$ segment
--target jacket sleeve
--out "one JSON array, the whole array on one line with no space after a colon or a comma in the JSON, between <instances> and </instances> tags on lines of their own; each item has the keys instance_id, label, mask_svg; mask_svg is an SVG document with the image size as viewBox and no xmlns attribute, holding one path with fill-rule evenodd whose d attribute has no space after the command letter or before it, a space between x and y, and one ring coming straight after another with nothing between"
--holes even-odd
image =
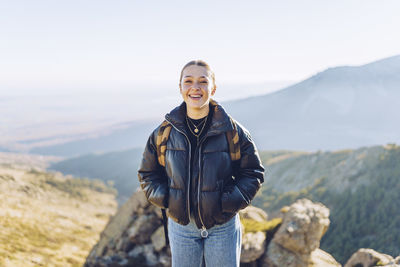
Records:
<instances>
[{"instance_id":1,"label":"jacket sleeve","mask_svg":"<svg viewBox=\"0 0 400 267\"><path fill-rule=\"evenodd\" d=\"M254 197L264 181L264 168L262 164L256 147L248 131L242 126L238 125L238 130L240 146L241 156L240 160L238 160L236 169L234 167L234 173L235 181L233 185L229 185L224 188L221 198L222 211L234 213L248 206Z\"/></svg>"},{"instance_id":2,"label":"jacket sleeve","mask_svg":"<svg viewBox=\"0 0 400 267\"><path fill-rule=\"evenodd\" d=\"M168 208L168 178L165 171L165 168L159 164L157 156L157 152L155 144L155 135L158 131L158 127L150 136L148 140L145 148L140 166L138 172L138 176L141 187L150 203L151 203L160 208Z\"/></svg>"}]
</instances>

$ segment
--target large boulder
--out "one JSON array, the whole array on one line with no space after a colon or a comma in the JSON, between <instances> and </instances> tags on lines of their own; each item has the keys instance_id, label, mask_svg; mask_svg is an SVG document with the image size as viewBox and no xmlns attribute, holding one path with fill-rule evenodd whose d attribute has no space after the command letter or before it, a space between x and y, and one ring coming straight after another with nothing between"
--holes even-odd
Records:
<instances>
[{"instance_id":1,"label":"large boulder","mask_svg":"<svg viewBox=\"0 0 400 267\"><path fill-rule=\"evenodd\" d=\"M284 216L282 224L274 236L262 261L263 266L277 267L284 266L289 267L318 266L319 262L324 262L324 266L341 266L331 255L318 249L320 244L320 240L328 228L330 223L329 218L329 209L320 203L314 203L307 199L300 199L285 210Z\"/></svg>"},{"instance_id":2,"label":"large boulder","mask_svg":"<svg viewBox=\"0 0 400 267\"><path fill-rule=\"evenodd\" d=\"M297 254L280 246L279 244L271 242L271 243L268 247L267 255L263 258L261 262L261 266L266 267L279 267L283 266L292 267L326 267L341 266L330 254L318 248L311 252L311 254Z\"/></svg>"},{"instance_id":3,"label":"large boulder","mask_svg":"<svg viewBox=\"0 0 400 267\"><path fill-rule=\"evenodd\" d=\"M319 248L321 238L328 228L330 223L329 216L329 209L320 203L314 203L307 199L300 199L290 206L289 211L285 215L281 226L275 235L273 241L274 242L291 251L301 254L309 254L315 249Z\"/></svg>"},{"instance_id":4,"label":"large boulder","mask_svg":"<svg viewBox=\"0 0 400 267\"><path fill-rule=\"evenodd\" d=\"M344 266L345 267L370 267L379 265L380 266L398 266L392 256L386 254L380 253L372 249L361 248L350 257L350 258Z\"/></svg>"}]
</instances>

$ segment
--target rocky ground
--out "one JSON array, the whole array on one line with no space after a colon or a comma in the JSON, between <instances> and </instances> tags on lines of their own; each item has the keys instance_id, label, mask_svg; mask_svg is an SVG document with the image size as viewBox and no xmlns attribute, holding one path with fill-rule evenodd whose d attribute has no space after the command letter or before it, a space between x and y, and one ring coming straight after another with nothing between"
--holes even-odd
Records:
<instances>
[{"instance_id":1,"label":"rocky ground","mask_svg":"<svg viewBox=\"0 0 400 267\"><path fill-rule=\"evenodd\" d=\"M254 267L258 266L267 267L301 267L310 266L327 267L342 266L328 253L319 248L320 240L329 227L329 209L320 203L314 203L307 199L301 199L290 205L281 209L281 218L275 218L269 221L266 213L262 210L252 206L240 211L240 215L243 229L243 239L241 257L241 267ZM86 267L94 266L98 267L121 266L170 266L171 257L170 250L165 241L160 210L149 204L142 192L138 191L124 204L110 221L101 235L100 241L93 247L85 263ZM344 267L399 266L400 256L395 259L388 255L381 254L372 250L359 250Z\"/></svg>"}]
</instances>

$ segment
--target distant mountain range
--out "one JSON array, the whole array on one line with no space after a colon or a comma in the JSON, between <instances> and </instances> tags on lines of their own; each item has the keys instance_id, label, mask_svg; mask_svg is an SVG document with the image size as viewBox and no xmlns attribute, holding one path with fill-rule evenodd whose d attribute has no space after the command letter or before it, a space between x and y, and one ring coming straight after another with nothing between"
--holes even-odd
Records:
<instances>
[{"instance_id":1,"label":"distant mountain range","mask_svg":"<svg viewBox=\"0 0 400 267\"><path fill-rule=\"evenodd\" d=\"M364 65L355 67L342 67L330 68L288 88L267 95L255 97L224 103L224 105L230 114L250 130L259 147L263 149L330 150L349 148L355 148L367 145L383 144L400 141L400 126L398 122L400 118L400 55Z\"/></svg>"},{"instance_id":2,"label":"distant mountain range","mask_svg":"<svg viewBox=\"0 0 400 267\"><path fill-rule=\"evenodd\" d=\"M360 66L346 66L327 69L301 82L270 94L232 101L222 103L228 112L243 125L249 129L259 148L263 150L273 150L282 149L310 151L321 150L332 150L400 142L400 107L400 56L395 56ZM128 122L124 127L97 137L89 137L62 144L33 148L30 153L71 157L96 152L106 152L144 146L147 137L151 131L161 120L162 115L159 122Z\"/></svg>"},{"instance_id":3,"label":"distant mountain range","mask_svg":"<svg viewBox=\"0 0 400 267\"><path fill-rule=\"evenodd\" d=\"M155 121L135 121L131 122L127 122L116 130L109 130L104 134L99 133L98 136L94 137L81 138L77 140L60 144L33 148L30 153L45 155L55 155L65 157L74 157L91 153L102 153L123 150L140 147L144 147L148 137L152 130L161 122Z\"/></svg>"}]
</instances>

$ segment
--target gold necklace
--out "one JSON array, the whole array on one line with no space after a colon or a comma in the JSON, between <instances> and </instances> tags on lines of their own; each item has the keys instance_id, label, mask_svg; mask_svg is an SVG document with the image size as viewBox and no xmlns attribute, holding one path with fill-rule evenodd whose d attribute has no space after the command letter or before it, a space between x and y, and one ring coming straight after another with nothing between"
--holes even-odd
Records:
<instances>
[{"instance_id":1,"label":"gold necklace","mask_svg":"<svg viewBox=\"0 0 400 267\"><path fill-rule=\"evenodd\" d=\"M204 123L200 131L198 131L196 132L200 132L198 134L194 133L197 131L194 132L192 130L189 124L189 119L187 115L186 116L186 122L189 129L192 134L197 138L197 142L199 141L199 137L201 134L206 124L206 123L208 116L208 114L204 120ZM195 125L193 126L197 127ZM198 128L194 129L196 130ZM193 125L193 122L192 123Z\"/></svg>"},{"instance_id":2,"label":"gold necklace","mask_svg":"<svg viewBox=\"0 0 400 267\"><path fill-rule=\"evenodd\" d=\"M194 127L194 129L195 127L194 132L197 134L199 131L198 127L207 120L208 115L199 123L197 124L199 125L195 125L191 119L191 117L190 119L187 115L187 118Z\"/></svg>"}]
</instances>

